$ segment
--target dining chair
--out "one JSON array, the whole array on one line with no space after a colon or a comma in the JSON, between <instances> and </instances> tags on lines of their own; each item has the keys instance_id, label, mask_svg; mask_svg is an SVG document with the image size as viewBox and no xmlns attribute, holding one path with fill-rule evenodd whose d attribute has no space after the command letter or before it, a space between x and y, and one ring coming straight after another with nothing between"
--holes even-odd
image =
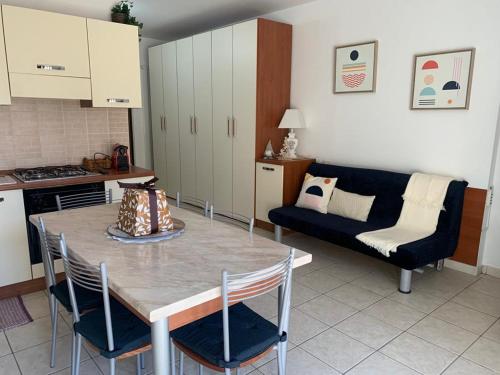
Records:
<instances>
[{"instance_id":1,"label":"dining chair","mask_svg":"<svg viewBox=\"0 0 500 375\"><path fill-rule=\"evenodd\" d=\"M177 329L171 332L172 347L171 354L176 346L181 352L179 367L182 375L184 367L184 353L199 364L200 375L204 367L230 375L232 370L236 368L236 373L240 374L241 369L255 362L273 350L277 350L278 375L286 375L287 336L290 309L292 272L295 250L291 248L288 257L271 267L253 272L240 274L230 274L225 269L222 273L222 310ZM269 293L278 288L278 326L272 323L261 316L245 305L243 301Z\"/></svg>"},{"instance_id":2,"label":"dining chair","mask_svg":"<svg viewBox=\"0 0 500 375\"><path fill-rule=\"evenodd\" d=\"M60 240L61 256L63 260L70 299L73 310L73 317L72 366L71 375L79 375L81 345L82 337L86 339L88 344L109 360L109 375L116 375L116 361L134 356L137 356L136 374L140 375L143 367L143 353L151 349L151 334L150 327L137 317L121 303L110 297L108 286L108 273L106 264L102 261L99 266L84 264L68 254L64 234L60 234ZM76 291L76 286L101 294L104 305L81 315L77 310L78 303Z\"/></svg>"},{"instance_id":3,"label":"dining chair","mask_svg":"<svg viewBox=\"0 0 500 375\"><path fill-rule=\"evenodd\" d=\"M204 216L209 217L209 202L205 200L190 196L186 195L181 195L181 193L177 191L176 196L176 206L189 209L202 208Z\"/></svg>"},{"instance_id":4,"label":"dining chair","mask_svg":"<svg viewBox=\"0 0 500 375\"><path fill-rule=\"evenodd\" d=\"M242 227L247 230L251 233L253 233L255 221L253 217L248 217L236 213L223 210L218 210L211 204L209 211L209 215L211 219L216 219L234 224Z\"/></svg>"},{"instance_id":5,"label":"dining chair","mask_svg":"<svg viewBox=\"0 0 500 375\"><path fill-rule=\"evenodd\" d=\"M79 208L104 204L110 204L113 202L112 189L107 189L109 190L101 191L91 192L68 195L60 196L62 195L56 195L56 200L58 211L69 209Z\"/></svg>"},{"instance_id":6,"label":"dining chair","mask_svg":"<svg viewBox=\"0 0 500 375\"><path fill-rule=\"evenodd\" d=\"M73 312L66 280L57 282L55 270L55 259L60 257L60 236L47 233L43 219L40 216L38 225L37 227L40 241L46 286L50 312L52 333L51 331L51 345L50 366L52 369L55 365L58 316L58 308L59 302L69 313ZM74 289L78 299L78 309L80 312L92 309L102 305L102 297L100 294L78 287Z\"/></svg>"}]
</instances>

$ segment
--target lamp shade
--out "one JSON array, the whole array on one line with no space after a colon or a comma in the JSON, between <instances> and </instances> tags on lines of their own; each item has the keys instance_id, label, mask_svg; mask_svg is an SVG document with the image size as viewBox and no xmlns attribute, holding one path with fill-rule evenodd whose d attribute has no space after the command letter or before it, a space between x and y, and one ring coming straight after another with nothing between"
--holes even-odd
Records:
<instances>
[{"instance_id":1,"label":"lamp shade","mask_svg":"<svg viewBox=\"0 0 500 375\"><path fill-rule=\"evenodd\" d=\"M305 128L306 126L302 113L297 109L287 109L284 114L279 125L279 128L284 129L292 129Z\"/></svg>"}]
</instances>

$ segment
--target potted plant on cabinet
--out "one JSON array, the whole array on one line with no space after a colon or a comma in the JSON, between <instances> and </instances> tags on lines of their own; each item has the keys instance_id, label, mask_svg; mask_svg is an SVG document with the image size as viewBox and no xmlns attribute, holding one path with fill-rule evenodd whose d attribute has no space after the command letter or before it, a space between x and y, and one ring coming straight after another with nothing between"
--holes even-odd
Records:
<instances>
[{"instance_id":1,"label":"potted plant on cabinet","mask_svg":"<svg viewBox=\"0 0 500 375\"><path fill-rule=\"evenodd\" d=\"M144 23L138 21L136 17L131 15L131 10L133 7L133 1L129 0L121 0L112 7L111 12L111 18L112 22L127 24L137 26L139 30L139 38L141 35L141 31Z\"/></svg>"}]
</instances>

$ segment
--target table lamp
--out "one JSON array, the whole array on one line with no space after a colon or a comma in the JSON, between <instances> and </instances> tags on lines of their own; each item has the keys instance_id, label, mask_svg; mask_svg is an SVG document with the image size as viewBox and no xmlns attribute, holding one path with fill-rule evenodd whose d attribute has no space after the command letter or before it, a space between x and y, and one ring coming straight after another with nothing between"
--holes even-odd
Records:
<instances>
[{"instance_id":1,"label":"table lamp","mask_svg":"<svg viewBox=\"0 0 500 375\"><path fill-rule=\"evenodd\" d=\"M297 109L287 109L284 114L279 125L279 129L290 129L287 137L285 137L281 151L280 155L286 158L293 159L297 158L296 151L298 144L298 140L295 136L294 129L305 128L306 126L302 113Z\"/></svg>"}]
</instances>

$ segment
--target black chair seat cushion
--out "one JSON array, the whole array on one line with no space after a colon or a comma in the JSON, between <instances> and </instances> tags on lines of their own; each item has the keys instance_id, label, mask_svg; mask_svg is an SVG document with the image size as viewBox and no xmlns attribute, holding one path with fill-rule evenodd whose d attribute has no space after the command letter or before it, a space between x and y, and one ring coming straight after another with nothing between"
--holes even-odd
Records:
<instances>
[{"instance_id":1,"label":"black chair seat cushion","mask_svg":"<svg viewBox=\"0 0 500 375\"><path fill-rule=\"evenodd\" d=\"M117 301L112 299L110 302L113 331L114 345L115 349L111 352L108 348L104 307L100 307L81 316L80 321L74 325L74 329L85 338L94 346L100 350L100 354L107 358L115 358L123 354L147 345L151 343L151 335L150 327L137 317L125 307Z\"/></svg>"},{"instance_id":2,"label":"black chair seat cushion","mask_svg":"<svg viewBox=\"0 0 500 375\"><path fill-rule=\"evenodd\" d=\"M223 320L222 311L217 312L173 331L170 335L174 340L212 364L221 368L236 368L242 363L262 353L279 342L280 338L277 326L265 319L242 303L238 303L229 308L229 315L230 349L231 359L229 363L224 362Z\"/></svg>"},{"instance_id":3,"label":"black chair seat cushion","mask_svg":"<svg viewBox=\"0 0 500 375\"><path fill-rule=\"evenodd\" d=\"M103 304L102 294L97 292L92 291L74 284L74 287L76 298L80 312L98 307ZM67 282L68 281L64 280L53 286L50 288L50 292L55 295L58 301L65 307L68 312L73 312L72 308L68 288Z\"/></svg>"}]
</instances>

